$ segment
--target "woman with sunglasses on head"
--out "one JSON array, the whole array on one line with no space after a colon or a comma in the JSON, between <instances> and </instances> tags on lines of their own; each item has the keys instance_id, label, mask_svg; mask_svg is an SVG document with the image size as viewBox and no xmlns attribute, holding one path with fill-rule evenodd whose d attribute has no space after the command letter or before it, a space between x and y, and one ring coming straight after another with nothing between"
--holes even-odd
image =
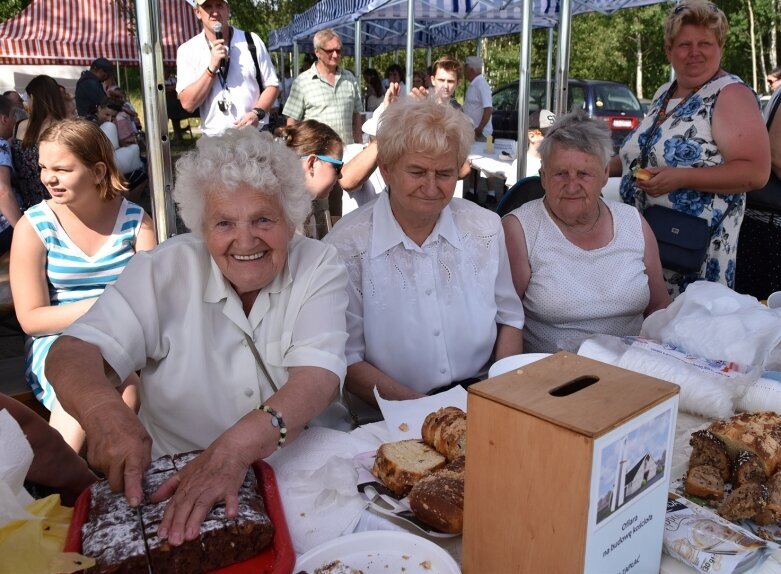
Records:
<instances>
[{"instance_id":1,"label":"woman with sunglasses on head","mask_svg":"<svg viewBox=\"0 0 781 574\"><path fill-rule=\"evenodd\" d=\"M655 94L647 116L623 144L618 155L611 160L611 175L622 175L621 196L624 202L635 206L642 211L651 206L661 206L705 220L710 231L710 243L705 259L697 270L664 268L664 275L670 295L677 296L693 281L703 279L734 287L738 235L743 219L746 192L762 187L769 177L770 161L768 137L759 110L757 96L742 80L721 68L721 59L728 30L727 17L717 6L705 0L683 0L669 12L664 25L665 51L677 79L661 87ZM646 169L644 181L634 175L639 168ZM694 221L687 233L693 233Z\"/></svg>"},{"instance_id":2,"label":"woman with sunglasses on head","mask_svg":"<svg viewBox=\"0 0 781 574\"><path fill-rule=\"evenodd\" d=\"M316 120L306 120L296 124L287 126L281 129L280 134L282 141L300 157L303 170L306 190L312 195L312 212L304 225L304 231L307 236L320 239L331 229L330 214L328 208L328 197L331 190L341 177L343 145L342 140L332 128Z\"/></svg>"}]
</instances>

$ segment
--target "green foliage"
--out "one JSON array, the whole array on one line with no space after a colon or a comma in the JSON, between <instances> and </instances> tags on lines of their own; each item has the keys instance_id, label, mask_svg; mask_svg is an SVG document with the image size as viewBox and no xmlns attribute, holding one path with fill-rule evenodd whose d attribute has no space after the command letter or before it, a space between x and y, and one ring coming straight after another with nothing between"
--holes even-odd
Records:
<instances>
[{"instance_id":1,"label":"green foliage","mask_svg":"<svg viewBox=\"0 0 781 574\"><path fill-rule=\"evenodd\" d=\"M8 19L17 14L30 4L30 0L3 0L0 4L0 22L3 22Z\"/></svg>"},{"instance_id":2,"label":"green foliage","mask_svg":"<svg viewBox=\"0 0 781 574\"><path fill-rule=\"evenodd\" d=\"M287 26L292 20L294 15L303 12L315 4L317 0L261 0L257 1L251 0L230 0L232 21L237 27L250 30L259 34L262 38L267 39L270 31Z\"/></svg>"}]
</instances>

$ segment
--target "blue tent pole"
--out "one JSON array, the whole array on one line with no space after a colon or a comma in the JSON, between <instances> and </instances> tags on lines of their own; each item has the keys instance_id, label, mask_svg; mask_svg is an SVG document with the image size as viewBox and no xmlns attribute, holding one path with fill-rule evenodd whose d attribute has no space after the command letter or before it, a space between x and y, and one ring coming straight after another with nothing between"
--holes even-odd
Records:
<instances>
[{"instance_id":1,"label":"blue tent pole","mask_svg":"<svg viewBox=\"0 0 781 574\"><path fill-rule=\"evenodd\" d=\"M293 78L297 77L300 73L299 50L298 42L295 39L293 42Z\"/></svg>"}]
</instances>

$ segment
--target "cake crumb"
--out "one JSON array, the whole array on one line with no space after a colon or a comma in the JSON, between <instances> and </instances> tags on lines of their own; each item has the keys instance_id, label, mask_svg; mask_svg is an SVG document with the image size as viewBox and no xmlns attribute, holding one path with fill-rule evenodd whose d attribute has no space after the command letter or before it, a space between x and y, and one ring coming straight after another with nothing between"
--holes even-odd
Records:
<instances>
[{"instance_id":1,"label":"cake crumb","mask_svg":"<svg viewBox=\"0 0 781 574\"><path fill-rule=\"evenodd\" d=\"M409 426L406 422L402 422L398 427L399 430L403 432L407 432L409 430Z\"/></svg>"},{"instance_id":2,"label":"cake crumb","mask_svg":"<svg viewBox=\"0 0 781 574\"><path fill-rule=\"evenodd\" d=\"M402 555L402 559L407 560L410 558L408 555Z\"/></svg>"},{"instance_id":3,"label":"cake crumb","mask_svg":"<svg viewBox=\"0 0 781 574\"><path fill-rule=\"evenodd\" d=\"M300 517L305 517L306 515L306 513L305 512L301 512L300 515Z\"/></svg>"},{"instance_id":4,"label":"cake crumb","mask_svg":"<svg viewBox=\"0 0 781 574\"><path fill-rule=\"evenodd\" d=\"M430 561L428 560L426 560L420 563L420 564L424 569L429 570L432 568L432 565Z\"/></svg>"}]
</instances>

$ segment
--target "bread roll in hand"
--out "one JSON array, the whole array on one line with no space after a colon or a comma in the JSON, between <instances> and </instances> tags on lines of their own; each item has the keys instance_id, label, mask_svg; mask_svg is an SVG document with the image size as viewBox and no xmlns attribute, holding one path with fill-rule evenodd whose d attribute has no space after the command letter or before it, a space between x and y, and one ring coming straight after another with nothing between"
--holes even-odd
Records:
<instances>
[{"instance_id":1,"label":"bread roll in hand","mask_svg":"<svg viewBox=\"0 0 781 574\"><path fill-rule=\"evenodd\" d=\"M636 181L646 181L651 180L654 174L644 168L640 168L635 171L633 175Z\"/></svg>"}]
</instances>

